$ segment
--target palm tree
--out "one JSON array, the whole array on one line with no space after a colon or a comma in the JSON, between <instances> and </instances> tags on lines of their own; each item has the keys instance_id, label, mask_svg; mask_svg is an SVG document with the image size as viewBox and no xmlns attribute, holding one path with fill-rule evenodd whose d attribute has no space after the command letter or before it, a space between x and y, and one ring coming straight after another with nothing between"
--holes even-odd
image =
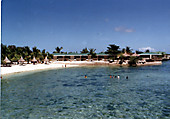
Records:
<instances>
[{"instance_id":1,"label":"palm tree","mask_svg":"<svg viewBox=\"0 0 170 119\"><path fill-rule=\"evenodd\" d=\"M88 49L86 48L88 47L85 48L81 51L79 52L84 53L89 53Z\"/></svg>"},{"instance_id":2,"label":"palm tree","mask_svg":"<svg viewBox=\"0 0 170 119\"><path fill-rule=\"evenodd\" d=\"M89 56L90 54L93 59L96 55L95 51L97 50L93 48L90 48L89 51Z\"/></svg>"},{"instance_id":3,"label":"palm tree","mask_svg":"<svg viewBox=\"0 0 170 119\"><path fill-rule=\"evenodd\" d=\"M137 50L136 49L136 54L140 54L144 52Z\"/></svg>"},{"instance_id":4,"label":"palm tree","mask_svg":"<svg viewBox=\"0 0 170 119\"><path fill-rule=\"evenodd\" d=\"M107 46L108 50L105 52L108 54L116 54L120 53L119 48L120 47L114 44L110 44L108 48Z\"/></svg>"},{"instance_id":5,"label":"palm tree","mask_svg":"<svg viewBox=\"0 0 170 119\"><path fill-rule=\"evenodd\" d=\"M48 55L47 54L45 50L44 48L42 51L42 55L44 58Z\"/></svg>"},{"instance_id":6,"label":"palm tree","mask_svg":"<svg viewBox=\"0 0 170 119\"><path fill-rule=\"evenodd\" d=\"M115 59L119 53L121 53L119 49L119 46L118 46L114 44L110 44L108 48L107 46L108 49L105 53L110 55L112 59Z\"/></svg>"},{"instance_id":7,"label":"palm tree","mask_svg":"<svg viewBox=\"0 0 170 119\"><path fill-rule=\"evenodd\" d=\"M145 52L145 53L149 53L150 51L148 48Z\"/></svg>"},{"instance_id":8,"label":"palm tree","mask_svg":"<svg viewBox=\"0 0 170 119\"><path fill-rule=\"evenodd\" d=\"M57 47L54 49L58 52L56 53L60 53L63 48L64 47L59 47L61 48Z\"/></svg>"},{"instance_id":9,"label":"palm tree","mask_svg":"<svg viewBox=\"0 0 170 119\"><path fill-rule=\"evenodd\" d=\"M126 52L126 49L124 47L121 52L124 53Z\"/></svg>"},{"instance_id":10,"label":"palm tree","mask_svg":"<svg viewBox=\"0 0 170 119\"><path fill-rule=\"evenodd\" d=\"M127 63L131 66L137 66L136 62L137 63L138 62L139 58L140 57L137 57L131 56L129 62Z\"/></svg>"},{"instance_id":11,"label":"palm tree","mask_svg":"<svg viewBox=\"0 0 170 119\"><path fill-rule=\"evenodd\" d=\"M126 46L126 53L132 53L132 49L129 48L131 47Z\"/></svg>"},{"instance_id":12,"label":"palm tree","mask_svg":"<svg viewBox=\"0 0 170 119\"><path fill-rule=\"evenodd\" d=\"M24 49L25 53L28 53L26 54L31 55L32 52L28 46L25 46Z\"/></svg>"}]
</instances>

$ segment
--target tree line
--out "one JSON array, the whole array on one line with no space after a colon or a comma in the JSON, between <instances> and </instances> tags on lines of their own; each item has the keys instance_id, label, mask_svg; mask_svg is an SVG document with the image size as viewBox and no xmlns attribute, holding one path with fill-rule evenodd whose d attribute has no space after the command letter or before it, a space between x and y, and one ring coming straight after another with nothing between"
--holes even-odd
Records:
<instances>
[{"instance_id":1,"label":"tree line","mask_svg":"<svg viewBox=\"0 0 170 119\"><path fill-rule=\"evenodd\" d=\"M24 59L28 62L32 59L34 58L32 57L36 57L37 60L43 61L46 56L47 56L48 59L52 59L53 57L53 55L49 53L49 52L44 49L42 51L36 47L34 47L31 49L27 46L21 47L17 47L14 45L3 45L1 42L1 63L3 63L3 59L4 60L6 56L13 62L17 62L21 57L22 55L23 59Z\"/></svg>"},{"instance_id":2,"label":"tree line","mask_svg":"<svg viewBox=\"0 0 170 119\"><path fill-rule=\"evenodd\" d=\"M14 45L3 45L1 42L1 62L2 64L6 56L13 62L17 62L21 57L21 56L28 62L35 57L36 57L37 60L43 61L46 56L49 58L47 59L51 59L53 58L53 54L52 54L45 50L46 49L41 50L36 47L34 47L31 49L27 46L21 47L17 47ZM131 48L127 46L126 48L120 49L120 46L114 44L110 44L105 52L99 52L101 53L105 53L110 55L114 59L118 54L129 53L129 54L132 53L132 49ZM95 57L96 53L96 49L92 48L88 49L87 47L81 50L80 53L87 53L93 57ZM79 53L77 52L62 52L63 47L56 47L54 52L52 53L61 53L66 54L75 53ZM136 51L137 55L139 53L143 53L140 51ZM149 52L148 49L147 52Z\"/></svg>"}]
</instances>

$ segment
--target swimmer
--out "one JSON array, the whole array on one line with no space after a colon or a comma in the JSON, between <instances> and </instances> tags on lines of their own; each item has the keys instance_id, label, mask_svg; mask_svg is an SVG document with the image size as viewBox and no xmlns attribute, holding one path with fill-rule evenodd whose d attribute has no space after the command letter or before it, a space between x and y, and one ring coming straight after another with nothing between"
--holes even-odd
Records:
<instances>
[{"instance_id":1,"label":"swimmer","mask_svg":"<svg viewBox=\"0 0 170 119\"><path fill-rule=\"evenodd\" d=\"M117 76L114 77L117 78Z\"/></svg>"},{"instance_id":2,"label":"swimmer","mask_svg":"<svg viewBox=\"0 0 170 119\"><path fill-rule=\"evenodd\" d=\"M117 78L120 79L120 75L118 75Z\"/></svg>"},{"instance_id":3,"label":"swimmer","mask_svg":"<svg viewBox=\"0 0 170 119\"><path fill-rule=\"evenodd\" d=\"M126 76L126 79L128 79L128 76Z\"/></svg>"},{"instance_id":4,"label":"swimmer","mask_svg":"<svg viewBox=\"0 0 170 119\"><path fill-rule=\"evenodd\" d=\"M111 74L110 77L111 78L112 78Z\"/></svg>"},{"instance_id":5,"label":"swimmer","mask_svg":"<svg viewBox=\"0 0 170 119\"><path fill-rule=\"evenodd\" d=\"M87 78L86 74L85 77L86 78Z\"/></svg>"},{"instance_id":6,"label":"swimmer","mask_svg":"<svg viewBox=\"0 0 170 119\"><path fill-rule=\"evenodd\" d=\"M114 76L113 74L113 78L114 80Z\"/></svg>"}]
</instances>

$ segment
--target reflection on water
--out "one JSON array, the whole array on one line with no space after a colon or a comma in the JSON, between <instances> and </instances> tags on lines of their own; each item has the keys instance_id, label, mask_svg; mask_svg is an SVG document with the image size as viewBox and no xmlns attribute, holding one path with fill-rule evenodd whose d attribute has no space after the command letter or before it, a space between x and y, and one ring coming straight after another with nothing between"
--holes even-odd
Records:
<instances>
[{"instance_id":1,"label":"reflection on water","mask_svg":"<svg viewBox=\"0 0 170 119\"><path fill-rule=\"evenodd\" d=\"M161 66L130 67L90 67L70 68L54 70L32 73L33 74L9 76L2 80L2 91L1 114L3 119L15 119L28 118L32 119L61 118L90 118L107 118L118 119L116 118L144 119L169 118L170 116L170 62L166 62ZM120 79L110 78L110 75L120 75ZM83 77L87 74L87 78ZM124 78L128 75L128 79Z\"/></svg>"}]
</instances>

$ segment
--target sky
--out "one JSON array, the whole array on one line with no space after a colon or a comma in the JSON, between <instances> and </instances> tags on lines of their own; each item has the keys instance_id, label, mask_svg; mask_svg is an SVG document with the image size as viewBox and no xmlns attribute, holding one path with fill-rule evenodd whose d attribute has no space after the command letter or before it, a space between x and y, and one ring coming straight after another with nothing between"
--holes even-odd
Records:
<instances>
[{"instance_id":1,"label":"sky","mask_svg":"<svg viewBox=\"0 0 170 119\"><path fill-rule=\"evenodd\" d=\"M119 45L121 49L127 46L134 50L144 50L148 49L152 51L163 51L170 54L170 0L2 0L2 37L1 42L6 45L27 46L31 47L37 46L40 50L45 49L50 52L53 52L57 46L63 47L63 51L68 52L72 51L73 52L77 51L80 52L84 47L91 48L95 48L97 52L101 52L106 51L109 44L114 44Z\"/></svg>"}]
</instances>

